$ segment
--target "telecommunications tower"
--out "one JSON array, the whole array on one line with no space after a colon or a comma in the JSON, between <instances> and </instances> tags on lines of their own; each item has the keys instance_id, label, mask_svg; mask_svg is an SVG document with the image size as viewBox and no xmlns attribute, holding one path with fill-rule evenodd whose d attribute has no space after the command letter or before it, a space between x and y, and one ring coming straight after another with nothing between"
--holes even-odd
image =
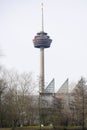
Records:
<instances>
[{"instance_id":1,"label":"telecommunications tower","mask_svg":"<svg viewBox=\"0 0 87 130\"><path fill-rule=\"evenodd\" d=\"M35 49L36 48L40 48L40 84L39 82L40 87L39 85L40 89L39 87L41 93L44 93L44 81L45 83L44 78L44 50L45 48L49 48L50 46L52 41L49 36L48 36L46 32L44 32L44 28L43 17L43 2L42 5L42 31L41 31L38 33L37 34L34 38L33 41Z\"/></svg>"}]
</instances>

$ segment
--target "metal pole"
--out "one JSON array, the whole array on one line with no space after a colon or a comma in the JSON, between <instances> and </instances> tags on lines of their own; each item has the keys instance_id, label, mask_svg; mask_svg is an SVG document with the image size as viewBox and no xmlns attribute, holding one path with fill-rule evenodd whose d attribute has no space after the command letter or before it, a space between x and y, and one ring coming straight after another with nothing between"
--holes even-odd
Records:
<instances>
[{"instance_id":1,"label":"metal pole","mask_svg":"<svg viewBox=\"0 0 87 130\"><path fill-rule=\"evenodd\" d=\"M41 130L41 104L40 101L41 103L40 95L40 91L39 94L39 120L40 130Z\"/></svg>"}]
</instances>

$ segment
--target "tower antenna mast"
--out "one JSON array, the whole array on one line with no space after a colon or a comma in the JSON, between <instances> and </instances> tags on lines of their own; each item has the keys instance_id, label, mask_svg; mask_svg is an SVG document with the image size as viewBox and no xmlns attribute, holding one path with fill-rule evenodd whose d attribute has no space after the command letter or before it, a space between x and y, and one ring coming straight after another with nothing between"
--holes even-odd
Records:
<instances>
[{"instance_id":1,"label":"tower antenna mast","mask_svg":"<svg viewBox=\"0 0 87 130\"><path fill-rule=\"evenodd\" d=\"M44 21L43 10L43 3L41 4L42 8L42 32L44 32Z\"/></svg>"}]
</instances>

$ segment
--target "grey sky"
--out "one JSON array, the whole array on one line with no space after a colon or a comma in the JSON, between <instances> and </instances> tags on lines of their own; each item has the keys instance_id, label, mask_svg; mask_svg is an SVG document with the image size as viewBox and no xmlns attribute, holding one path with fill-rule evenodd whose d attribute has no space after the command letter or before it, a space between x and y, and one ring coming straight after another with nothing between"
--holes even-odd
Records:
<instances>
[{"instance_id":1,"label":"grey sky","mask_svg":"<svg viewBox=\"0 0 87 130\"><path fill-rule=\"evenodd\" d=\"M66 78L70 78L70 82L75 81L77 81L83 75L86 79L87 77L87 24L87 0L34 0L0 0L0 46L5 56L6 57L4 57L0 59L0 63L6 66L6 68L12 68L16 69L21 72L24 71L32 71L35 75L36 80L39 73L39 49L34 48L33 45L32 40L36 34L37 32L41 31L41 2L45 3L44 4L44 29L53 40L52 44L50 48L45 50L45 79L46 83L49 83L54 77L56 84L56 88L59 88L66 79Z\"/></svg>"}]
</instances>

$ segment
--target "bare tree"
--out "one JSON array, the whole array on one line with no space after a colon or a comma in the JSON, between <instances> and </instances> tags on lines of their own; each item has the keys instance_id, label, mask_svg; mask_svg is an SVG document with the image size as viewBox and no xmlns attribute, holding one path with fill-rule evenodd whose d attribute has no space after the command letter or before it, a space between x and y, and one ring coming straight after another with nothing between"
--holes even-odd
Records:
<instances>
[{"instance_id":1,"label":"bare tree","mask_svg":"<svg viewBox=\"0 0 87 130\"><path fill-rule=\"evenodd\" d=\"M15 125L25 124L27 121L28 123L27 118L27 114L31 114L27 111L29 110L30 111L32 110L31 105L32 107L32 100L31 96L34 91L34 87L36 87L33 79L31 73L25 73L19 74L15 71L11 70L11 71L6 70L5 72L4 70L4 74L3 78L6 82L6 86L7 88L4 95L3 104L3 109L4 107L3 112L4 110L3 115L5 112L4 119L4 123L7 124L5 125L10 127L13 126L13 129Z\"/></svg>"},{"instance_id":2,"label":"bare tree","mask_svg":"<svg viewBox=\"0 0 87 130\"><path fill-rule=\"evenodd\" d=\"M78 123L78 125L82 125L83 130L84 130L86 117L87 115L86 116L87 110L87 89L86 80L82 77L78 82L73 93L74 100L73 101L73 105L75 109L76 120Z\"/></svg>"},{"instance_id":3,"label":"bare tree","mask_svg":"<svg viewBox=\"0 0 87 130\"><path fill-rule=\"evenodd\" d=\"M0 68L0 127L4 126L2 125L3 123L3 99L7 86L6 87L6 82L4 78L4 70L3 72L4 69L1 65Z\"/></svg>"},{"instance_id":4,"label":"bare tree","mask_svg":"<svg viewBox=\"0 0 87 130\"><path fill-rule=\"evenodd\" d=\"M20 116L20 121L22 125L28 122L26 121L25 121L28 116L29 113L29 116L32 110L32 106L31 108L32 104L31 106L32 100L32 96L30 95L32 95L34 91L36 86L35 87L35 82L33 81L32 74L30 73L22 73L19 77L18 92L18 101L19 105L17 106L19 106Z\"/></svg>"}]
</instances>

